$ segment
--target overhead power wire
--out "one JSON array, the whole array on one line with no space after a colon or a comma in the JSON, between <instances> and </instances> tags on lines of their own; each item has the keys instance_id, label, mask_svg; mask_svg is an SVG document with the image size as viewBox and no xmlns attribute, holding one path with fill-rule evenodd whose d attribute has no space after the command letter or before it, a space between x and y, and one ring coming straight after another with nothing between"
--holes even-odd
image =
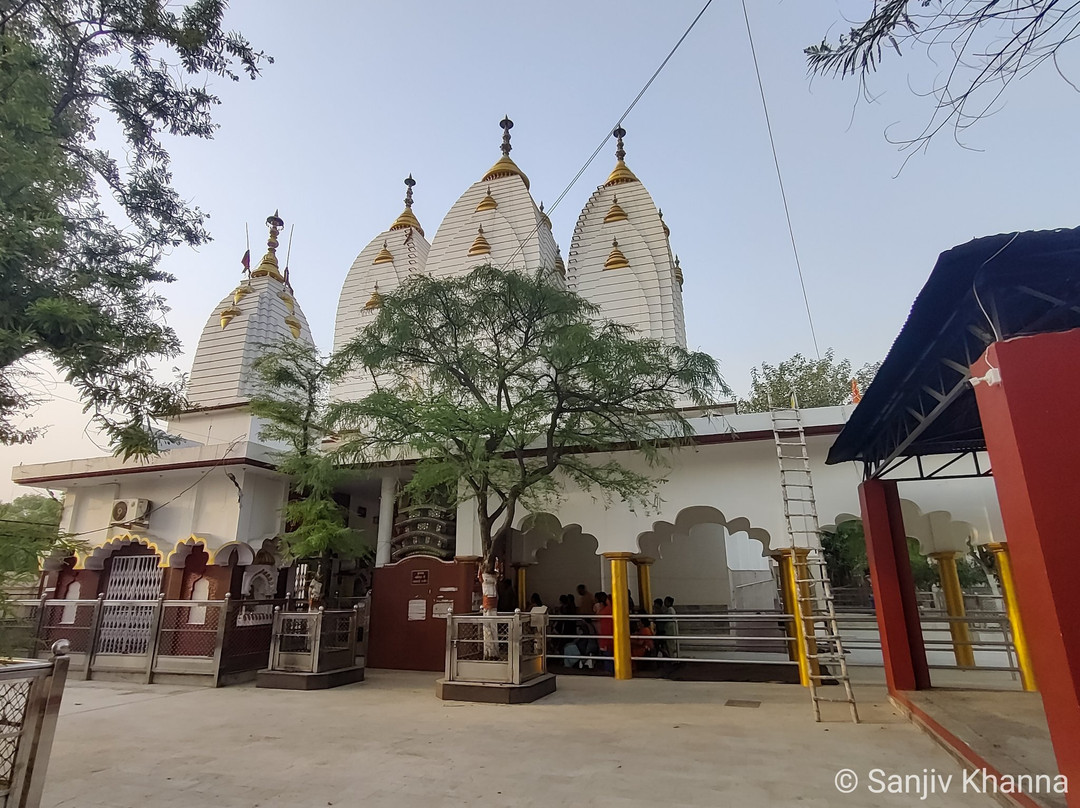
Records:
<instances>
[{"instance_id":1,"label":"overhead power wire","mask_svg":"<svg viewBox=\"0 0 1080 808\"><path fill-rule=\"evenodd\" d=\"M788 230L813 343L816 356L820 361L821 357L818 343L797 246L792 224L789 206L777 153L775 141L762 80L745 0L741 1L758 86L767 127L771 150L782 200Z\"/></svg>"},{"instance_id":2,"label":"overhead power wire","mask_svg":"<svg viewBox=\"0 0 1080 808\"><path fill-rule=\"evenodd\" d=\"M701 9L667 55L620 116L614 125L608 128L597 147L569 182L547 211L554 211L590 166L611 138L615 129L620 127L625 119L636 106L694 28L714 0L707 0ZM526 244L537 234L541 226L540 220L501 268L505 270L521 252Z\"/></svg>"}]
</instances>

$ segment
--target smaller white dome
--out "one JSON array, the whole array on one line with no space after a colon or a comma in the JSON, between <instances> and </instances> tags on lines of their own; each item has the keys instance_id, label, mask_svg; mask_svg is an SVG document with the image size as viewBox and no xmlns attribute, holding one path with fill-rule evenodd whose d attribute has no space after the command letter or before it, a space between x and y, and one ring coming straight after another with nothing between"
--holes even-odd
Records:
<instances>
[{"instance_id":1,"label":"smaller white dome","mask_svg":"<svg viewBox=\"0 0 1080 808\"><path fill-rule=\"evenodd\" d=\"M202 407L211 407L246 403L256 391L256 383L251 368L256 357L283 339L298 339L314 345L307 321L284 278L277 270L276 247L281 220L276 215L267 222L272 222L267 252L258 268L215 307L200 336L187 386L187 397L190 403Z\"/></svg>"}]
</instances>

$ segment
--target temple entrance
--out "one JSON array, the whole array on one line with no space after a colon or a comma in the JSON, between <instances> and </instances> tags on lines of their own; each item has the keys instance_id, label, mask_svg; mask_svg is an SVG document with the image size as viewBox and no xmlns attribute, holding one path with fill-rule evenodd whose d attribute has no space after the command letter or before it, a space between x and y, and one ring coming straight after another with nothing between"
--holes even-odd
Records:
<instances>
[{"instance_id":1,"label":"temple entrance","mask_svg":"<svg viewBox=\"0 0 1080 808\"><path fill-rule=\"evenodd\" d=\"M155 601L161 590L162 574L157 553L140 545L133 545L118 551L105 561L105 600L98 646L98 653L137 654L145 653L148 646ZM109 601L147 601L139 604L109 604Z\"/></svg>"}]
</instances>

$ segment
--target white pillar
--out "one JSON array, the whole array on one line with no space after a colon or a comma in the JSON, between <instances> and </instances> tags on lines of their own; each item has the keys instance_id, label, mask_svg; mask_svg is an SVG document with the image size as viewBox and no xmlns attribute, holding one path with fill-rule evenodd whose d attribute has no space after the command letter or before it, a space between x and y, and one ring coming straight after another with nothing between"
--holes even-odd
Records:
<instances>
[{"instance_id":1,"label":"white pillar","mask_svg":"<svg viewBox=\"0 0 1080 808\"><path fill-rule=\"evenodd\" d=\"M377 539L376 566L380 567L390 563L391 559L391 543L396 494L396 478L391 475L384 475L382 479L379 510L379 521Z\"/></svg>"}]
</instances>

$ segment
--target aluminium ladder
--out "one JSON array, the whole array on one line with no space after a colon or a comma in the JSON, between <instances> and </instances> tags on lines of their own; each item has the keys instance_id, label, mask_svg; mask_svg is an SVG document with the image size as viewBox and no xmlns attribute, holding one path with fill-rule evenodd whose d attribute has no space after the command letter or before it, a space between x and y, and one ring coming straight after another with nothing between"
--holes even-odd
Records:
<instances>
[{"instance_id":1,"label":"aluminium ladder","mask_svg":"<svg viewBox=\"0 0 1080 808\"><path fill-rule=\"evenodd\" d=\"M853 722L859 723L857 707L851 687L846 657L838 626L832 589L824 557L820 549L819 524L808 452L797 399L792 392L789 408L770 407L779 468L785 521L790 543L794 573L793 611L802 628L795 634L802 637L809 667L808 680L815 721L821 722L821 703L847 703ZM820 695L819 690L826 679L843 685L844 698L830 698ZM801 559L795 548L805 548L805 556ZM829 674L822 674L822 664L828 664Z\"/></svg>"}]
</instances>

